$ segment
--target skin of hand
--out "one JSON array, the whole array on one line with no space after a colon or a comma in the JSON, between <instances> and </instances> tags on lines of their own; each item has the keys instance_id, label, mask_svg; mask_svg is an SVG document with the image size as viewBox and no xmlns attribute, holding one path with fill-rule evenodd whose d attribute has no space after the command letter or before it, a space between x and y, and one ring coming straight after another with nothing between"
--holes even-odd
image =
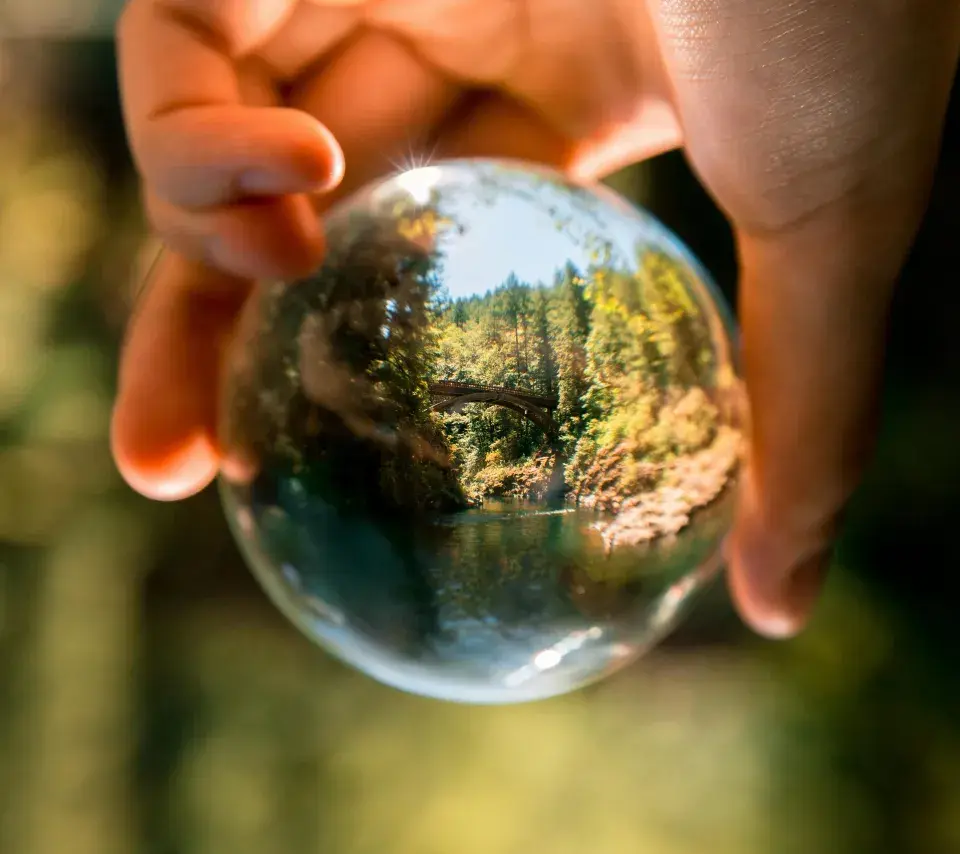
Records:
<instances>
[{"instance_id":1,"label":"skin of hand","mask_svg":"<svg viewBox=\"0 0 960 854\"><path fill-rule=\"evenodd\" d=\"M740 305L745 376L750 402L751 446L735 529L729 543L728 585L745 622L766 636L787 637L802 628L819 590L840 516L868 457L891 291L924 212L960 45L960 4L944 0L524 0L130 0L118 26L118 47L125 118L151 224L167 246L129 327L112 426L112 446L119 469L133 488L154 499L176 500L203 489L223 464L216 444L215 409L221 358L253 278L305 274L323 255L323 234L315 211L412 157L502 156L540 160L587 181L679 145L734 226L741 268Z\"/></svg>"}]
</instances>

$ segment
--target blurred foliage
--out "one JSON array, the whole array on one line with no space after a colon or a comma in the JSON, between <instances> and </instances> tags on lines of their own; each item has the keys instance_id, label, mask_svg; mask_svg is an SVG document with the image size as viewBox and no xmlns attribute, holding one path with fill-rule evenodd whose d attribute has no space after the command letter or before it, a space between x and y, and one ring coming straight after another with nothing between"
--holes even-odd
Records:
<instances>
[{"instance_id":1,"label":"blurred foliage","mask_svg":"<svg viewBox=\"0 0 960 854\"><path fill-rule=\"evenodd\" d=\"M956 609L960 555L954 520L959 481L960 355L954 331L960 297L951 284L958 268L956 118L928 222L904 278L894 317L884 428L876 463L850 513L836 568L811 630L795 642L773 645L749 638L731 618L721 591L667 647L605 684L567 698L515 709L462 708L403 696L342 668L311 648L266 603L238 559L211 493L177 506L151 505L123 488L109 461L106 436L117 350L144 244L134 180L124 153L108 44L7 46L7 73L0 85L0 546L0 851L18 854L199 854L209 852L500 854L529 851L778 854L949 854L960 849L960 710ZM678 155L616 179L644 190L643 199L690 243L730 292L735 267L729 234Z\"/></svg>"}]
</instances>

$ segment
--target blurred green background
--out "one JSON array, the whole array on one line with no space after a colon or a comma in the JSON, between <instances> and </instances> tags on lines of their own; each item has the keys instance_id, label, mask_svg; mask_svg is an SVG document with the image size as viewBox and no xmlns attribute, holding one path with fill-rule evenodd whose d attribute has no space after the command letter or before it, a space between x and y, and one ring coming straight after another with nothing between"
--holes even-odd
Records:
<instances>
[{"instance_id":1,"label":"blurred green background","mask_svg":"<svg viewBox=\"0 0 960 854\"><path fill-rule=\"evenodd\" d=\"M852 508L826 595L807 634L787 644L763 643L739 627L720 587L669 644L612 680L567 698L519 708L464 708L404 696L348 671L308 645L269 605L239 560L211 491L177 506L151 504L126 489L110 465L106 437L119 341L135 288L150 256L119 115L110 28L116 2L0 2L0 44L0 851L4 854L383 854L647 853L654 854L953 854L960 851L960 539L956 534L960 489L960 216L958 212L960 111L955 104L929 218L903 278L893 319L883 429L877 459ZM650 207L691 244L733 298L735 266L728 230L677 154L615 177L615 185Z\"/></svg>"}]
</instances>

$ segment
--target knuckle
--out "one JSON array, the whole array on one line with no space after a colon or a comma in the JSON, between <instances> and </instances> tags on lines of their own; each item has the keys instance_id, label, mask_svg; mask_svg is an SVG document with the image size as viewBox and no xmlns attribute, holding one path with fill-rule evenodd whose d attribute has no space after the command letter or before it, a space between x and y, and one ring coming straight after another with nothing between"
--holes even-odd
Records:
<instances>
[{"instance_id":1,"label":"knuckle","mask_svg":"<svg viewBox=\"0 0 960 854\"><path fill-rule=\"evenodd\" d=\"M861 211L871 207L877 212L899 206L902 213L913 209L924 194L927 166L935 157L935 149L926 150L921 141L881 133L872 113L851 124L821 124L804 122L802 115L793 115L788 119L758 123L753 131L725 144L719 137L707 145L691 147L691 158L718 200L740 227L752 232L773 234L789 231L829 211Z\"/></svg>"},{"instance_id":2,"label":"knuckle","mask_svg":"<svg viewBox=\"0 0 960 854\"><path fill-rule=\"evenodd\" d=\"M193 260L205 260L207 253L206 242L200 234L186 222L186 214L151 193L147 193L144 200L144 212L151 231L168 247Z\"/></svg>"},{"instance_id":3,"label":"knuckle","mask_svg":"<svg viewBox=\"0 0 960 854\"><path fill-rule=\"evenodd\" d=\"M922 188L924 174L935 155L936 94L944 63L917 60L925 52L935 52L931 17L920 3L894 2L887 16L869 17L850 15L843 4L801 4L780 0L759 6L742 0L727 0L719 16L708 12L715 4L693 4L683 0L666 0L662 17L684 117L690 157L723 206L742 224L764 231L786 230L826 208L908 199Z\"/></svg>"}]
</instances>

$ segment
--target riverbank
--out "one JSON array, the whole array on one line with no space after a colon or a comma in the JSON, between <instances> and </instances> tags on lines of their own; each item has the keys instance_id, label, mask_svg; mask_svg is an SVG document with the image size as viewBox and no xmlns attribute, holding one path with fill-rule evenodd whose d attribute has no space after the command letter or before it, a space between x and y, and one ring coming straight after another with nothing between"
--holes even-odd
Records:
<instances>
[{"instance_id":1,"label":"riverbank","mask_svg":"<svg viewBox=\"0 0 960 854\"><path fill-rule=\"evenodd\" d=\"M727 427L718 430L712 443L702 450L676 459L648 472L652 487L629 495L609 490L582 496L578 505L615 514L612 519L595 522L592 527L601 537L605 551L609 553L619 546L633 546L678 533L690 523L692 514L709 505L720 496L735 474L742 453L743 437L740 431Z\"/></svg>"},{"instance_id":2,"label":"riverbank","mask_svg":"<svg viewBox=\"0 0 960 854\"><path fill-rule=\"evenodd\" d=\"M512 463L494 461L489 463L477 472L464 479L463 487L470 500L478 504L487 499L506 499L524 501L542 501L554 494L558 497L564 496L563 463L555 452L543 451L527 459Z\"/></svg>"}]
</instances>

